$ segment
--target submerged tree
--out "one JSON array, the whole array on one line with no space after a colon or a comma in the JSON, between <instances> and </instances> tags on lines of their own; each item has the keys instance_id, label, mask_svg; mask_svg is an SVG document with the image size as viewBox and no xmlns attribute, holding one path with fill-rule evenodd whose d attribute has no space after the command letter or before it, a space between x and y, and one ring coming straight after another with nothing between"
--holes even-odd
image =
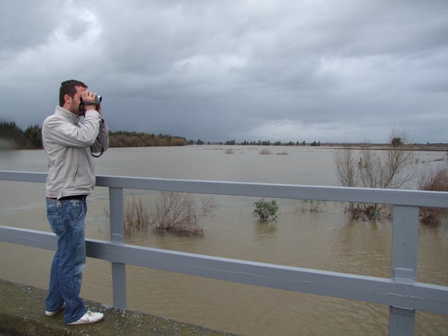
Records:
<instances>
[{"instance_id":1,"label":"submerged tree","mask_svg":"<svg viewBox=\"0 0 448 336\"><path fill-rule=\"evenodd\" d=\"M156 212L152 216L150 225L152 226L154 230L162 234L166 232L181 235L190 235L201 236L203 233L202 227L198 221L211 214L216 207L213 197L205 200L199 205L196 202L192 194L177 192L162 192L160 199L156 202Z\"/></svg>"},{"instance_id":2,"label":"submerged tree","mask_svg":"<svg viewBox=\"0 0 448 336\"><path fill-rule=\"evenodd\" d=\"M426 172L420 177L419 182L419 189L429 191L437 191L448 192L448 163L434 170L430 170ZM435 208L421 207L419 214L420 220L423 224L432 225L437 225L441 223L444 218L445 220L448 216L448 208Z\"/></svg>"},{"instance_id":3,"label":"submerged tree","mask_svg":"<svg viewBox=\"0 0 448 336\"><path fill-rule=\"evenodd\" d=\"M202 236L203 232L202 227L199 223L200 220L209 215L217 208L213 198L209 198L205 200L199 205L192 194L177 192L162 192L156 203L156 212L150 214L147 208L143 203L141 197L133 196L126 201L124 212L124 226L125 234L128 235L146 230L149 226L159 233L170 233L178 235L187 235ZM109 210L105 210L106 217L110 218Z\"/></svg>"},{"instance_id":4,"label":"submerged tree","mask_svg":"<svg viewBox=\"0 0 448 336\"><path fill-rule=\"evenodd\" d=\"M341 185L347 187L379 188L398 189L403 187L415 179L417 175L417 169L414 152L408 148L409 139L405 130L399 129L393 129L390 136L389 147L384 150L377 150L369 145L358 151L349 148L336 152L334 156L336 167L336 174ZM353 218L357 218L366 216L371 219L375 218L385 209L385 205L375 204L349 203L346 208L351 214Z\"/></svg>"}]
</instances>

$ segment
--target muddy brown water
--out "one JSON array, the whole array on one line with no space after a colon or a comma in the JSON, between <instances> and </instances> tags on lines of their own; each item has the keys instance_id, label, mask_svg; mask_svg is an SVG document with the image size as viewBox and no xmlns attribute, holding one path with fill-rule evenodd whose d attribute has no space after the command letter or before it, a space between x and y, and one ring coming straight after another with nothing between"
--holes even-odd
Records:
<instances>
[{"instance_id":1,"label":"muddy brown water","mask_svg":"<svg viewBox=\"0 0 448 336\"><path fill-rule=\"evenodd\" d=\"M201 254L371 276L390 277L391 249L391 222L387 220L374 222L352 221L343 211L339 203L288 200L277 200L280 206L278 222L269 224L261 224L252 216L254 197L212 196L218 206L212 217L202 220L204 237L179 237L168 235L160 236L149 231L136 233L126 239L126 243ZM206 327L246 335L385 335L388 329L388 307L366 303L239 284L135 267L127 266L127 284L128 308L180 321L197 324ZM111 149L97 160L97 175L108 175L295 184L337 186L337 180L334 171L333 149L304 147L269 147L270 155L259 155L261 147L232 146L233 155L226 146L190 146L171 148L155 148ZM49 231L45 215L44 184L0 181L0 224ZM47 289L52 252L0 243L0 278ZM448 224L436 227L420 226L419 233L418 281L448 286ZM82 294L85 298L112 305L111 274L110 263L89 258L84 274ZM94 196L89 198L86 235L90 238L109 240L109 225L105 211L108 207L108 188L97 188ZM46 160L43 150L0 153L0 170L33 171L46 172ZM448 316L417 312L416 325L417 335L448 335ZM416 152L421 170L441 164L445 154L441 152ZM139 190L125 190L126 197L139 196L151 212L159 193ZM198 202L210 196L195 195Z\"/></svg>"}]
</instances>

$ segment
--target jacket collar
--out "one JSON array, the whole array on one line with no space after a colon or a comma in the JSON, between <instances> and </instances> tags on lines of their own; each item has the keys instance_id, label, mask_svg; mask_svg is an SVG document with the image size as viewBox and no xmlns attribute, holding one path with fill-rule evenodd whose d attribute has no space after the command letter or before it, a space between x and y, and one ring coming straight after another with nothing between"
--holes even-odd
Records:
<instances>
[{"instance_id":1,"label":"jacket collar","mask_svg":"<svg viewBox=\"0 0 448 336\"><path fill-rule=\"evenodd\" d=\"M80 116L73 113L57 105L55 113L62 116L67 119L74 123L75 123L79 120Z\"/></svg>"}]
</instances>

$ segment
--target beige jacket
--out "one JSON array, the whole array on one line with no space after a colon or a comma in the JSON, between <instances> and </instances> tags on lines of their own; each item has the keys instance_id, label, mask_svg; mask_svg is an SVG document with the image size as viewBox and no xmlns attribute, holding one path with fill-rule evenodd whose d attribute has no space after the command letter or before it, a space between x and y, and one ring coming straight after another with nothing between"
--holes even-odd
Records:
<instances>
[{"instance_id":1,"label":"beige jacket","mask_svg":"<svg viewBox=\"0 0 448 336\"><path fill-rule=\"evenodd\" d=\"M86 111L83 124L79 123L80 117L63 108L58 106L54 114L46 118L42 126L42 137L43 145L47 155L49 173L46 182L46 197L57 198L78 195L92 195L95 184L95 172L92 153L99 153L108 149L109 143L109 131L99 112L92 110Z\"/></svg>"}]
</instances>

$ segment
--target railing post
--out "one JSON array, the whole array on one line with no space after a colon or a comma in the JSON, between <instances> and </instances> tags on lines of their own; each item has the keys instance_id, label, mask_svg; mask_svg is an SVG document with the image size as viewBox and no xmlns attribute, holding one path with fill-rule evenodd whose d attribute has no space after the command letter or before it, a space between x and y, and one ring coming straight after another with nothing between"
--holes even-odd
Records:
<instances>
[{"instance_id":1,"label":"railing post","mask_svg":"<svg viewBox=\"0 0 448 336\"><path fill-rule=\"evenodd\" d=\"M119 244L124 244L124 203L123 188L118 188L110 187L109 190L110 214L110 238L112 243ZM125 309L127 308L126 280L126 271L125 264L123 263L112 262L112 279L113 301L114 308Z\"/></svg>"},{"instance_id":2,"label":"railing post","mask_svg":"<svg viewBox=\"0 0 448 336\"><path fill-rule=\"evenodd\" d=\"M395 282L405 284L413 284L416 280L417 263L418 249L418 240L419 208L406 206L394 206L393 215L392 246L392 277ZM415 334L415 310L410 307L398 307L390 306L389 317L389 335L393 336L400 335L406 336Z\"/></svg>"}]
</instances>

